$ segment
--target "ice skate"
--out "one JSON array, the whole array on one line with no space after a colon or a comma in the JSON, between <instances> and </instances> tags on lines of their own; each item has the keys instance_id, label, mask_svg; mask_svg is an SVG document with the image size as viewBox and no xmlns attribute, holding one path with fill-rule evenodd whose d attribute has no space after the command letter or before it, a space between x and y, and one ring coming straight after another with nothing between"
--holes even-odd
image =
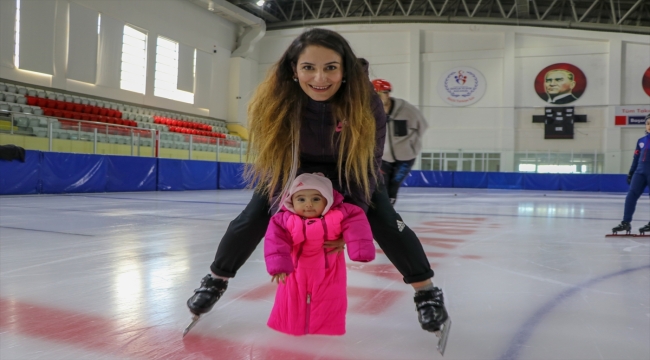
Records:
<instances>
[{"instance_id":1,"label":"ice skate","mask_svg":"<svg viewBox=\"0 0 650 360\"><path fill-rule=\"evenodd\" d=\"M193 316L191 323L187 326L183 332L183 337L193 328L200 319L203 314L208 313L223 294L227 288L227 281L220 279L213 279L209 273L201 281L200 287L194 290L194 295L187 300L187 305Z\"/></svg>"},{"instance_id":2,"label":"ice skate","mask_svg":"<svg viewBox=\"0 0 650 360\"><path fill-rule=\"evenodd\" d=\"M606 235L606 237L617 236L633 236L631 233L631 227L630 222L624 221L621 222L621 223L612 229L612 234L608 235ZM622 232L620 231L625 231L625 234L618 234L618 232Z\"/></svg>"},{"instance_id":3,"label":"ice skate","mask_svg":"<svg viewBox=\"0 0 650 360\"><path fill-rule=\"evenodd\" d=\"M444 304L443 291L435 286L433 290L417 291L414 297L414 300L418 314L418 319L421 325L422 329L434 333L439 338L437 346L437 350L444 356L444 353L451 326L451 320L445 308Z\"/></svg>"},{"instance_id":4,"label":"ice skate","mask_svg":"<svg viewBox=\"0 0 650 360\"><path fill-rule=\"evenodd\" d=\"M646 232L650 232L650 221L649 223L640 228L639 229L640 236L650 236L650 235L645 235Z\"/></svg>"}]
</instances>

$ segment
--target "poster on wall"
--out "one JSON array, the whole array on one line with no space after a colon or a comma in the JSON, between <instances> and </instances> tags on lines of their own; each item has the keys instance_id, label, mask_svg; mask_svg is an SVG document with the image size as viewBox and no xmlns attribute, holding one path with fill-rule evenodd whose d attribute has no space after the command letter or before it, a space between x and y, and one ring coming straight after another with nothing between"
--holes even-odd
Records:
<instances>
[{"instance_id":1,"label":"poster on wall","mask_svg":"<svg viewBox=\"0 0 650 360\"><path fill-rule=\"evenodd\" d=\"M571 64L565 63L557 63L548 66L541 70L535 78L534 87L536 92L540 98L549 104L569 104L579 99L585 91L587 84L587 79L584 73L577 67Z\"/></svg>"},{"instance_id":2,"label":"poster on wall","mask_svg":"<svg viewBox=\"0 0 650 360\"><path fill-rule=\"evenodd\" d=\"M650 66L645 72L642 79L642 87L645 93L650 97Z\"/></svg>"},{"instance_id":3,"label":"poster on wall","mask_svg":"<svg viewBox=\"0 0 650 360\"><path fill-rule=\"evenodd\" d=\"M455 106L467 106L475 103L482 98L486 89L486 81L483 75L477 70L473 68L464 66L454 68L444 72L439 79L437 86L437 90L440 97L448 104Z\"/></svg>"},{"instance_id":4,"label":"poster on wall","mask_svg":"<svg viewBox=\"0 0 650 360\"><path fill-rule=\"evenodd\" d=\"M645 118L650 112L650 105L636 105L632 106L615 106L615 126L640 125L645 125Z\"/></svg>"}]
</instances>

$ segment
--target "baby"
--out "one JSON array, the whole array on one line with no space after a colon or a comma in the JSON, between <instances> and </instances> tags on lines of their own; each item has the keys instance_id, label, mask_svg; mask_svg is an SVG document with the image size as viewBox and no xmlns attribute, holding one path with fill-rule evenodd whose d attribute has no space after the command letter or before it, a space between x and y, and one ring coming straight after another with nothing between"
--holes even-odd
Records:
<instances>
[{"instance_id":1,"label":"baby","mask_svg":"<svg viewBox=\"0 0 650 360\"><path fill-rule=\"evenodd\" d=\"M323 246L326 241L344 239L347 246L348 255L352 261L367 262L375 259L375 249L369 223L363 210L357 206L343 202L343 196L333 189L331 181L320 174L302 174L294 180L280 212L272 217L266 233L264 250L267 269L278 286L274 305L267 325L278 331L293 335L319 334L332 335L341 335L345 333L345 319L347 307L346 284L346 269L344 253L336 251L329 251Z\"/></svg>"}]
</instances>

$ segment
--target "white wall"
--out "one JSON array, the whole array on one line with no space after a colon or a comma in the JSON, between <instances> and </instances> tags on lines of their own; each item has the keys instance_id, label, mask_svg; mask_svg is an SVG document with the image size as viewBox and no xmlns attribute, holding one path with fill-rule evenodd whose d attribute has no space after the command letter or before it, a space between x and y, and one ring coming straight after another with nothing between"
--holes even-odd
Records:
<instances>
[{"instance_id":1,"label":"white wall","mask_svg":"<svg viewBox=\"0 0 650 360\"><path fill-rule=\"evenodd\" d=\"M393 84L395 97L402 98L420 107L432 126L424 138L424 149L502 152L502 170L513 170L513 152L535 151L598 152L606 155L606 172L620 172L628 157L620 155L627 147L621 131L613 122L614 105L648 105L650 98L641 90L641 75L650 65L650 37L642 35L548 28L461 24L366 24L329 26L347 38L358 56L369 59L371 78L383 77ZM161 35L212 54L216 50L212 62L210 105L205 108L153 96L155 41L148 48L147 94L137 94L111 86L84 83L66 79L68 24L67 15L69 0L47 0L55 4L54 29L42 29L43 36L52 37L54 45L54 75L43 75L15 69L13 62L15 0L1 0L0 5L0 72L0 78L75 92L131 103L214 117L245 124L245 109L251 93L292 41L303 29L268 31L247 59L230 59L239 31L235 25L185 0L73 0L78 4L99 12L103 15L147 30L150 41ZM532 124L532 115L541 115L546 104L534 91L534 78L542 68L559 61L577 65L588 77L587 90L574 104L577 114L587 114L589 123L576 123L574 140L543 140L543 124ZM442 72L456 66L470 66L480 71L487 80L487 93L477 102L467 107L455 107L445 104L437 93L436 85ZM109 73L117 71L116 65L98 64L99 72Z\"/></svg>"},{"instance_id":2,"label":"white wall","mask_svg":"<svg viewBox=\"0 0 650 360\"><path fill-rule=\"evenodd\" d=\"M420 107L431 125L424 139L424 150L498 151L502 153L502 171L513 170L512 152L542 151L607 154L605 172L618 172L629 165L627 157L620 155L630 146L622 144L621 127L614 126L613 110L616 105L641 105L650 103L650 98L641 90L641 76L650 65L650 37L641 35L562 29L466 24L379 24L375 25L343 25L326 27L341 33L350 43L356 54L369 60L371 78L385 78L393 84L393 97L402 98ZM544 124L532 123L532 115L542 115L547 104L534 91L534 79L545 66L563 62L570 63L580 68L589 80L583 96L569 106L574 106L577 114L587 114L588 122L575 124L575 138L571 140L544 140ZM454 107L446 104L437 93L436 86L441 73L457 66L470 66L480 71L487 80L487 92L477 103L466 107ZM251 60L259 62L258 83L264 76L269 66L276 62L290 43L303 29L268 31Z\"/></svg>"},{"instance_id":3,"label":"white wall","mask_svg":"<svg viewBox=\"0 0 650 360\"><path fill-rule=\"evenodd\" d=\"M15 0L1 0L0 5L0 50L0 78L36 85L49 87L132 103L224 119L228 117L228 90L230 59L230 52L234 48L238 29L236 25L187 1L179 0L78 0L73 2L97 11L104 17L109 17L145 30L148 35L147 93L144 95L122 90L118 88L80 82L66 79L68 12L69 1L61 0L47 0L56 3L55 22L54 29L41 29L43 36L54 36L54 75L44 75L16 69L13 64ZM214 55L212 62L212 82L210 108L198 108L193 105L153 96L153 87L155 56L155 40L160 35ZM105 64L99 64L98 71L113 72L120 69L107 69Z\"/></svg>"}]
</instances>

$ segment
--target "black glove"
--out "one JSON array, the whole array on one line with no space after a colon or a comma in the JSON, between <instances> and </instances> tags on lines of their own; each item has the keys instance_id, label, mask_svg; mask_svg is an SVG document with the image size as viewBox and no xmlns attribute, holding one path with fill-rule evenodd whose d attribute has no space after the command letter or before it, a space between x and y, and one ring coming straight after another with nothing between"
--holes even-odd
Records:
<instances>
[{"instance_id":1,"label":"black glove","mask_svg":"<svg viewBox=\"0 0 650 360\"><path fill-rule=\"evenodd\" d=\"M632 178L633 174L633 172L631 173L629 173L627 177L627 184L630 185L631 183Z\"/></svg>"}]
</instances>

